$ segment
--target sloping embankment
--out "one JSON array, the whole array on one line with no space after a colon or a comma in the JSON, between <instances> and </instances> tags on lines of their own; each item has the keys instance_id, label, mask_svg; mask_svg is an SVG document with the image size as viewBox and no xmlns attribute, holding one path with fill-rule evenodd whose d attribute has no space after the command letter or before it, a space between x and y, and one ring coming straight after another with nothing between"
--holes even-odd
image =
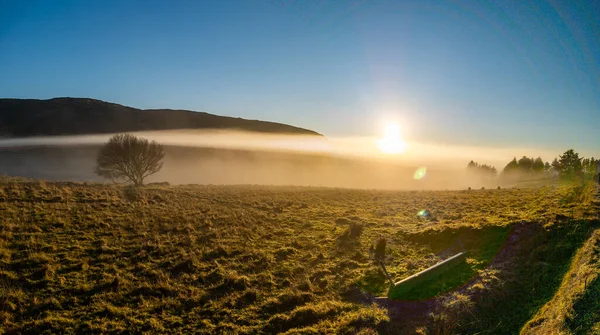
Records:
<instances>
[{"instance_id":1,"label":"sloping embankment","mask_svg":"<svg viewBox=\"0 0 600 335\"><path fill-rule=\"evenodd\" d=\"M540 310L522 329L521 334L600 334L600 229L595 229L589 238L579 250L573 259L570 268L564 277L559 289L551 300L543 306Z\"/></svg>"},{"instance_id":2,"label":"sloping embankment","mask_svg":"<svg viewBox=\"0 0 600 335\"><path fill-rule=\"evenodd\" d=\"M514 226L520 233L510 235L508 241L485 272L475 281L461 289L440 299L429 328L431 333L444 334L472 334L476 333L497 334L515 334L521 331L526 334L560 334L559 329L564 329L563 334L599 334L600 310L600 288L598 251L598 205L595 188L589 186L576 186L567 198L563 199L561 206L586 213L577 219L559 215L551 222L532 222ZM554 319L564 320L558 328L551 323ZM534 326L541 327L543 322L548 322L545 328L529 329Z\"/></svg>"}]
</instances>

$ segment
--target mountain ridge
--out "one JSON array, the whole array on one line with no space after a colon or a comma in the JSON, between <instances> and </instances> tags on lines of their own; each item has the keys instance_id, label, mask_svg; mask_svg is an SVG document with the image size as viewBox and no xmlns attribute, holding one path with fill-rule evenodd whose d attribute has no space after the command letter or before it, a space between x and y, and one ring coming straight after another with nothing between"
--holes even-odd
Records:
<instances>
[{"instance_id":1,"label":"mountain ridge","mask_svg":"<svg viewBox=\"0 0 600 335\"><path fill-rule=\"evenodd\" d=\"M140 109L132 107L90 98L57 97L49 99L30 99L0 98L0 136L7 137L21 137L44 136L79 135L158 130L201 129L232 129L265 133L323 136L315 131L286 124L268 121L246 119L237 117L223 116L202 112L178 109Z\"/></svg>"}]
</instances>

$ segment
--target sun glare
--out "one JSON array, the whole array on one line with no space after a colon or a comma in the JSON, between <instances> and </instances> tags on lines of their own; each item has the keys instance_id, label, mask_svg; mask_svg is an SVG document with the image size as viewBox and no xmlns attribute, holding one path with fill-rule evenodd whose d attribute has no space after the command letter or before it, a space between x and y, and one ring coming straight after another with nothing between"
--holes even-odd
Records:
<instances>
[{"instance_id":1,"label":"sun glare","mask_svg":"<svg viewBox=\"0 0 600 335\"><path fill-rule=\"evenodd\" d=\"M405 152L407 148L407 143L403 140L400 128L397 124L391 123L393 124L387 124L384 130L383 137L378 140L377 143L378 148L382 153L389 154L400 154Z\"/></svg>"}]
</instances>

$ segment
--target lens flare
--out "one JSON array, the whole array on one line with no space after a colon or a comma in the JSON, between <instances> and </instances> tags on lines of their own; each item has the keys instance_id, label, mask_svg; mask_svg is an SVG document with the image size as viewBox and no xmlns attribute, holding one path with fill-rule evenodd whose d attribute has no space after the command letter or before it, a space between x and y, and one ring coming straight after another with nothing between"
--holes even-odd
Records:
<instances>
[{"instance_id":1,"label":"lens flare","mask_svg":"<svg viewBox=\"0 0 600 335\"><path fill-rule=\"evenodd\" d=\"M427 170L425 167L421 167L416 170L413 176L414 179L416 180L420 180L424 178L426 176Z\"/></svg>"},{"instance_id":2,"label":"lens flare","mask_svg":"<svg viewBox=\"0 0 600 335\"><path fill-rule=\"evenodd\" d=\"M425 218L427 218L431 216L431 212L430 211L426 209L424 209L420 210L417 214L417 216Z\"/></svg>"}]
</instances>

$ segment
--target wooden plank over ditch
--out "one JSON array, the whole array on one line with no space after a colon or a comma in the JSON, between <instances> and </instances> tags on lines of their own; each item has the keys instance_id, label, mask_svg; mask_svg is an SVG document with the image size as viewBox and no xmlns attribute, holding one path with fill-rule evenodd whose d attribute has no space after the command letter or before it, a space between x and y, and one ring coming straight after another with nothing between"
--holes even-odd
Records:
<instances>
[{"instance_id":1,"label":"wooden plank over ditch","mask_svg":"<svg viewBox=\"0 0 600 335\"><path fill-rule=\"evenodd\" d=\"M404 279L391 286L388 292L388 298L393 299L401 299L405 293L414 289L421 284L445 272L464 261L466 258L466 251L463 251L418 273Z\"/></svg>"}]
</instances>

